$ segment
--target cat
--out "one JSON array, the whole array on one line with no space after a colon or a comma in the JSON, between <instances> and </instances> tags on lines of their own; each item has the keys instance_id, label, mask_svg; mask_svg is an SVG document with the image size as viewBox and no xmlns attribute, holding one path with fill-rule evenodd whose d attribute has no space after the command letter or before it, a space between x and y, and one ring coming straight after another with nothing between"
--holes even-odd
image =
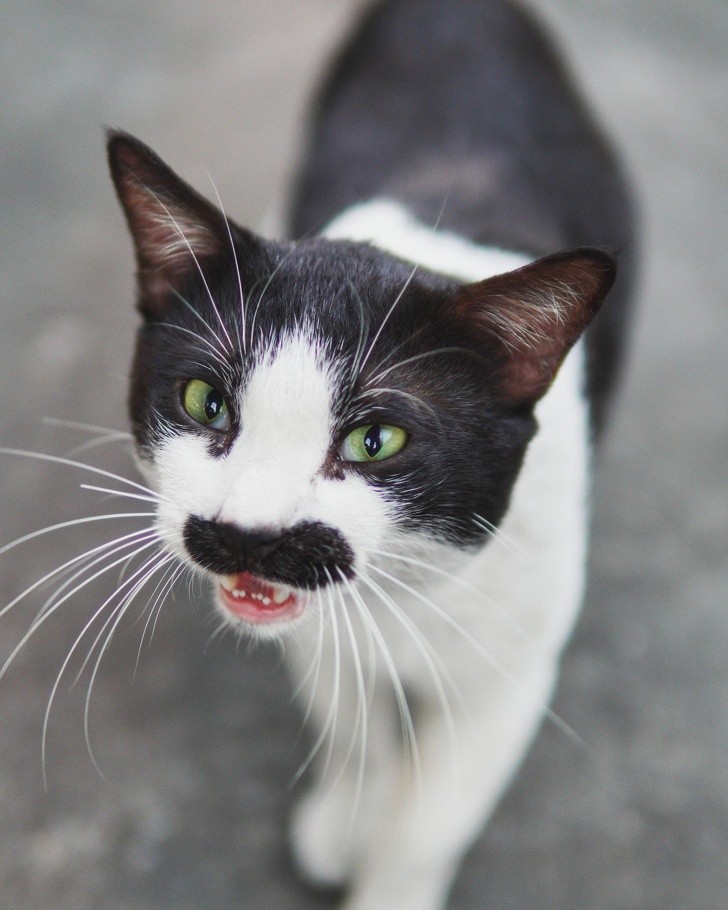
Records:
<instances>
[{"instance_id":1,"label":"cat","mask_svg":"<svg viewBox=\"0 0 728 910\"><path fill-rule=\"evenodd\" d=\"M546 715L564 726L548 709L561 654L578 613L584 585L591 443L602 424L623 347L634 244L630 194L620 168L566 78L549 43L522 9L499 0L384 0L367 11L320 93L293 196L288 239L268 240L238 225L184 182L149 147L122 131L108 137L110 170L136 249L140 320L128 402L139 465L156 495L156 529L168 553L209 581L220 618L243 635L285 640L287 664L314 735L305 767L313 778L291 819L291 850L299 868L315 885L343 887L346 910L437 910L444 907L461 858L488 819ZM604 314L594 319L614 283Z\"/></svg>"}]
</instances>

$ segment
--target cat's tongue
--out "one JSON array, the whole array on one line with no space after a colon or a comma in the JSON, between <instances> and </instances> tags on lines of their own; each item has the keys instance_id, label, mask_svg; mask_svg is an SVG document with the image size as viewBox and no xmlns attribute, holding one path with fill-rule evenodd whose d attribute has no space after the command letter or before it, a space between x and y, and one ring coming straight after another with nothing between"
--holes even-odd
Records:
<instances>
[{"instance_id":1,"label":"cat's tongue","mask_svg":"<svg viewBox=\"0 0 728 910\"><path fill-rule=\"evenodd\" d=\"M254 623L266 623L293 619L300 615L304 606L303 600L288 587L264 581L247 572L226 576L220 581L220 592L222 603L233 615Z\"/></svg>"}]
</instances>

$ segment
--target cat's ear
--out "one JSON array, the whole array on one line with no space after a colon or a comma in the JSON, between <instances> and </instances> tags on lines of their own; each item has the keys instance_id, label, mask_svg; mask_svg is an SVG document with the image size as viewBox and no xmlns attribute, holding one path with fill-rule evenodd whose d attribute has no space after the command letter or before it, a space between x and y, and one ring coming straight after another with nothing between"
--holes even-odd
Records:
<instances>
[{"instance_id":1,"label":"cat's ear","mask_svg":"<svg viewBox=\"0 0 728 910\"><path fill-rule=\"evenodd\" d=\"M108 153L111 175L135 245L138 267L139 286L143 307L169 296L169 292L200 267L201 262L222 252L230 242L223 214L175 174L151 149L135 138L122 132L110 131L108 135Z\"/></svg>"},{"instance_id":2,"label":"cat's ear","mask_svg":"<svg viewBox=\"0 0 728 910\"><path fill-rule=\"evenodd\" d=\"M518 406L531 404L539 399L548 388L565 356L596 314L616 275L615 261L608 255L595 249L579 249L540 259L519 269L462 287L451 301L460 317L465 317L471 330L490 351L496 350L499 392L509 402Z\"/></svg>"}]
</instances>

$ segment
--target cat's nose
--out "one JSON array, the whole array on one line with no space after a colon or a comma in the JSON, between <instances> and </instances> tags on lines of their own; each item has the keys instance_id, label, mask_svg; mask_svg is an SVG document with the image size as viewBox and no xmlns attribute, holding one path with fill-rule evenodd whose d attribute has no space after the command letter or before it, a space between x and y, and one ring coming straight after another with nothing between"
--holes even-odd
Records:
<instances>
[{"instance_id":1,"label":"cat's nose","mask_svg":"<svg viewBox=\"0 0 728 910\"><path fill-rule=\"evenodd\" d=\"M281 533L268 528L250 529L244 529L236 525L228 524L217 524L216 529L218 538L222 546L246 569L275 550L281 539Z\"/></svg>"}]
</instances>

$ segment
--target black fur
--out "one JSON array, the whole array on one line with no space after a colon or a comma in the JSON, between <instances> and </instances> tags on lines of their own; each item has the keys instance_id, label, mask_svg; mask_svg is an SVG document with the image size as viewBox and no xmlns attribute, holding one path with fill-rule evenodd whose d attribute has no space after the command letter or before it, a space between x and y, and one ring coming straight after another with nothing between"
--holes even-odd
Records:
<instances>
[{"instance_id":1,"label":"black fur","mask_svg":"<svg viewBox=\"0 0 728 910\"><path fill-rule=\"evenodd\" d=\"M235 526L206 520L197 516L190 516L185 525L184 540L190 556L203 568L222 575L231 575L246 571L271 581L297 588L312 589L326 584L328 579L339 580L342 575L348 578L353 576L354 556L348 544L337 530L317 522L302 522L282 532L266 530L244 531Z\"/></svg>"},{"instance_id":2,"label":"black fur","mask_svg":"<svg viewBox=\"0 0 728 910\"><path fill-rule=\"evenodd\" d=\"M595 426L600 426L624 350L625 326L636 256L632 198L616 159L574 90L543 31L526 13L507 0L388 0L375 5L339 57L315 108L309 151L303 163L290 219L294 237L316 232L337 213L359 201L381 196L400 201L426 224L436 225L478 242L538 255L580 246L596 246L619 254L619 275L608 305L588 333L590 345L589 383Z\"/></svg>"}]
</instances>

